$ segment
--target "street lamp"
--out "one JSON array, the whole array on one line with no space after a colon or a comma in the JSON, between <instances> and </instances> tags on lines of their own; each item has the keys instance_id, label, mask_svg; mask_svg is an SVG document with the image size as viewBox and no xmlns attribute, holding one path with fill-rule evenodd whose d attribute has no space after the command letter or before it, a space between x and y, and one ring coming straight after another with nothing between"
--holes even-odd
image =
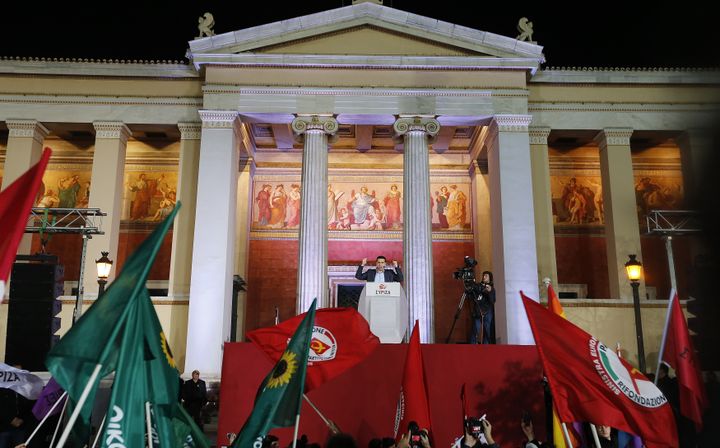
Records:
<instances>
[{"instance_id":1,"label":"street lamp","mask_svg":"<svg viewBox=\"0 0 720 448\"><path fill-rule=\"evenodd\" d=\"M101 253L101 258L96 261L99 288L98 297L100 297L104 293L108 278L113 265L113 261L108 258L109 252L103 251Z\"/></svg>"},{"instance_id":2,"label":"street lamp","mask_svg":"<svg viewBox=\"0 0 720 448\"><path fill-rule=\"evenodd\" d=\"M638 363L639 369L644 375L645 371L645 359L643 334L640 305L639 290L639 280L642 275L642 264L636 258L636 254L629 254L629 261L625 263L625 268L627 275L632 287L636 332L638 355Z\"/></svg>"}]
</instances>

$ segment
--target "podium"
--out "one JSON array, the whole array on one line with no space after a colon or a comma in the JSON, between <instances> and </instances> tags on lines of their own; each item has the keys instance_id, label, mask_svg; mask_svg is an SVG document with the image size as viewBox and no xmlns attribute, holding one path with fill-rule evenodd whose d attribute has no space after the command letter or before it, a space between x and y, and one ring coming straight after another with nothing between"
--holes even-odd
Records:
<instances>
[{"instance_id":1,"label":"podium","mask_svg":"<svg viewBox=\"0 0 720 448\"><path fill-rule=\"evenodd\" d=\"M368 321L371 331L380 339L381 343L401 343L406 334L408 322L408 305L405 295L400 283L394 282L382 283L368 282L362 290L358 304L358 312Z\"/></svg>"}]
</instances>

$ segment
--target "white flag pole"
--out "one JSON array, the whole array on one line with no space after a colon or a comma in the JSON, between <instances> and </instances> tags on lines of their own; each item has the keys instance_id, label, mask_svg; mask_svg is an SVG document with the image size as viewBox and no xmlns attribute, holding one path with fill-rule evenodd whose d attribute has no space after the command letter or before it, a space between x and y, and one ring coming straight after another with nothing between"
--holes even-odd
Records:
<instances>
[{"instance_id":1,"label":"white flag pole","mask_svg":"<svg viewBox=\"0 0 720 448\"><path fill-rule=\"evenodd\" d=\"M151 413L150 402L145 402L146 425L147 435L147 448L153 448L152 439L152 430Z\"/></svg>"},{"instance_id":2,"label":"white flag pole","mask_svg":"<svg viewBox=\"0 0 720 448\"><path fill-rule=\"evenodd\" d=\"M49 446L52 447L54 443L60 427L62 424L63 419L65 415L65 413L67 406L69 400L65 400L65 402L60 413L58 421L55 429Z\"/></svg>"},{"instance_id":3,"label":"white flag pole","mask_svg":"<svg viewBox=\"0 0 720 448\"><path fill-rule=\"evenodd\" d=\"M24 445L29 445L30 442L35 435L43 424L45 423L52 413L60 403L67 394L66 390L56 401L40 422L38 424L34 431L30 435L25 442Z\"/></svg>"},{"instance_id":4,"label":"white flag pole","mask_svg":"<svg viewBox=\"0 0 720 448\"><path fill-rule=\"evenodd\" d=\"M296 421L294 430L293 443L293 448L297 448L297 441L299 426L300 417L300 413L298 413L296 417Z\"/></svg>"},{"instance_id":5,"label":"white flag pole","mask_svg":"<svg viewBox=\"0 0 720 448\"><path fill-rule=\"evenodd\" d=\"M102 420L99 428L91 448L95 448L97 445L97 443L103 432L103 428L106 420L107 414L108 413L106 413Z\"/></svg>"},{"instance_id":6,"label":"white flag pole","mask_svg":"<svg viewBox=\"0 0 720 448\"><path fill-rule=\"evenodd\" d=\"M566 441L567 447L573 448L573 445L565 422L561 422L561 424L563 431L564 436Z\"/></svg>"},{"instance_id":7,"label":"white flag pole","mask_svg":"<svg viewBox=\"0 0 720 448\"><path fill-rule=\"evenodd\" d=\"M601 448L601 447L597 431L596 426L592 423L590 423L591 432L596 446L596 448Z\"/></svg>"},{"instance_id":8,"label":"white flag pole","mask_svg":"<svg viewBox=\"0 0 720 448\"><path fill-rule=\"evenodd\" d=\"M672 309L673 304L673 300L675 300L676 292L674 289L671 289L665 324L658 355L658 361L656 369L655 374L654 384L657 386L659 378L659 371L662 361L666 344L667 335Z\"/></svg>"},{"instance_id":9,"label":"white flag pole","mask_svg":"<svg viewBox=\"0 0 720 448\"><path fill-rule=\"evenodd\" d=\"M330 427L330 423L329 421L320 411L308 397L306 394L303 394L303 397L305 400L311 407L320 417L327 426Z\"/></svg>"},{"instance_id":10,"label":"white flag pole","mask_svg":"<svg viewBox=\"0 0 720 448\"><path fill-rule=\"evenodd\" d=\"M96 364L95 368L89 379L67 424L63 432L56 448L63 448L68 438L73 426L79 415L85 402L86 401L95 382L100 373L103 364Z\"/></svg>"}]
</instances>

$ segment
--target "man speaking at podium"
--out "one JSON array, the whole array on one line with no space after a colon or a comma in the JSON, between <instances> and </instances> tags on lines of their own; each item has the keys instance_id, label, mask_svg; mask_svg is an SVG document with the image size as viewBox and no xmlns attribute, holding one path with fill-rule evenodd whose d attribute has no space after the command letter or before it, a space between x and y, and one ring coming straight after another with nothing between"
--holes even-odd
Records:
<instances>
[{"instance_id":1,"label":"man speaking at podium","mask_svg":"<svg viewBox=\"0 0 720 448\"><path fill-rule=\"evenodd\" d=\"M363 272L363 268L367 263L367 258L363 259L361 264L357 269L355 277L359 280L365 280L369 282L383 283L392 282L402 282L404 279L402 272L396 260L392 262L395 271L386 268L386 257L382 256L378 256L376 259L376 269L369 269L365 272Z\"/></svg>"}]
</instances>

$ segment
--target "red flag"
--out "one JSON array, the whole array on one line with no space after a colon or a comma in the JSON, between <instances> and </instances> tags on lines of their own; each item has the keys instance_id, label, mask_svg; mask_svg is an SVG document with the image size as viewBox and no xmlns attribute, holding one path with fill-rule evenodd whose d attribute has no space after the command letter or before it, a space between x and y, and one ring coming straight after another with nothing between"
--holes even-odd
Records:
<instances>
[{"instance_id":1,"label":"red flag","mask_svg":"<svg viewBox=\"0 0 720 448\"><path fill-rule=\"evenodd\" d=\"M415 421L420 429L426 429L432 434L427 392L418 327L418 322L416 321L413 329L408 347L405 363L402 382L396 415L395 434L396 438L407 432L410 421Z\"/></svg>"},{"instance_id":2,"label":"red flag","mask_svg":"<svg viewBox=\"0 0 720 448\"><path fill-rule=\"evenodd\" d=\"M677 293L670 299L674 302L669 306L671 315L666 333L666 341L662 359L675 370L679 387L680 413L694 422L698 431L702 430L702 418L703 412L708 406L708 401L701 376L699 363L697 359L682 310Z\"/></svg>"},{"instance_id":3,"label":"red flag","mask_svg":"<svg viewBox=\"0 0 720 448\"><path fill-rule=\"evenodd\" d=\"M641 436L648 448L677 446L677 432L672 411L661 391L650 381L598 340L566 320L547 310L520 292L543 366L552 391L557 411L562 421L585 421L609 426Z\"/></svg>"},{"instance_id":4,"label":"red flag","mask_svg":"<svg viewBox=\"0 0 720 448\"><path fill-rule=\"evenodd\" d=\"M324 308L316 311L313 332L311 339L306 378L306 392L316 388L358 363L366 357L379 345L380 341L370 330L367 322L354 308ZM305 315L305 312L272 327L258 329L247 333L247 337L269 356L273 362L277 362L285 351L287 344Z\"/></svg>"},{"instance_id":5,"label":"red flag","mask_svg":"<svg viewBox=\"0 0 720 448\"><path fill-rule=\"evenodd\" d=\"M0 242L0 284L7 281L19 245L26 227L30 211L33 205L51 154L50 148L45 148L40 161L0 192Z\"/></svg>"}]
</instances>

